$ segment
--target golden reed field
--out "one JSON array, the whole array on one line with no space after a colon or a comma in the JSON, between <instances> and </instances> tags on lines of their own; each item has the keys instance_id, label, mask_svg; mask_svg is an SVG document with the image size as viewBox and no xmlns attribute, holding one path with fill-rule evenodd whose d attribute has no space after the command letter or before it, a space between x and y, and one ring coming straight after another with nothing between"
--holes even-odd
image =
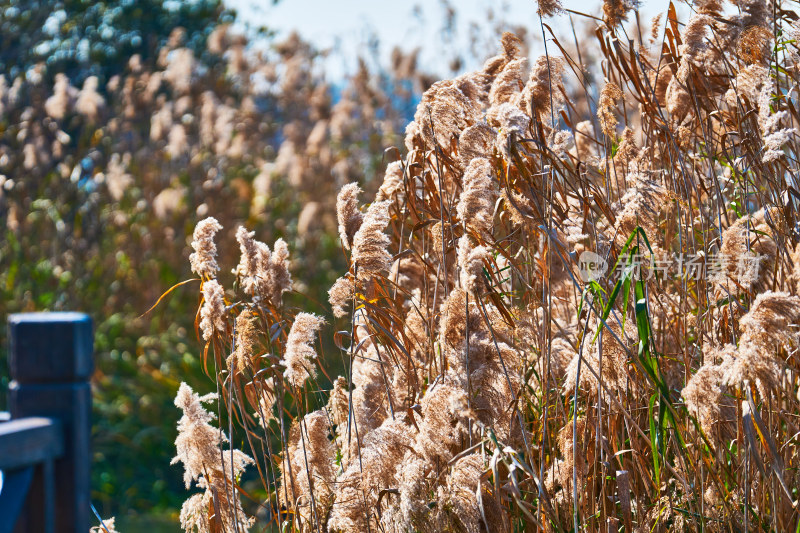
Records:
<instances>
[{"instance_id":1,"label":"golden reed field","mask_svg":"<svg viewBox=\"0 0 800 533\"><path fill-rule=\"evenodd\" d=\"M212 209L197 218L190 260L200 288L196 328L205 369L217 384L202 396L183 383L174 402L182 410L175 461L183 464L189 496L179 518L186 531L241 532L250 530L391 532L600 531L794 531L800 528L800 395L800 242L797 132L800 59L797 3L697 0L683 21L670 3L663 16L641 23L630 1L605 1L601 18L584 16L591 30L566 40L552 34L547 18L562 9L557 1L538 3L546 54L527 58L519 37L507 32L480 70L432 84L424 93L401 146L385 150L386 171L377 193L364 193L356 182L342 185L335 200L341 254L346 260L322 315L284 304L284 297L304 279L303 259L283 240L263 243L246 227L223 228ZM221 236L236 240L242 254L237 266L216 257ZM259 493L242 488L242 475L260 478ZM231 447L225 435L241 435Z\"/></svg>"}]
</instances>

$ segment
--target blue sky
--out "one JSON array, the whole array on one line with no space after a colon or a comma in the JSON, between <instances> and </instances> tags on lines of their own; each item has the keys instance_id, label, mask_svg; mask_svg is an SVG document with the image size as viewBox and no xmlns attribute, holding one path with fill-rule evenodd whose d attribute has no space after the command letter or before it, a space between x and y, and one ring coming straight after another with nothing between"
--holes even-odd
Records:
<instances>
[{"instance_id":1,"label":"blue sky","mask_svg":"<svg viewBox=\"0 0 800 533\"><path fill-rule=\"evenodd\" d=\"M352 71L359 52L363 52L372 37L377 36L380 43L380 55L385 61L394 45L399 45L406 50L421 47L420 66L429 71L442 75L449 74L448 62L451 56L443 57L438 46L430 46L441 42L440 34L445 20L443 5L437 0L418 1L398 0L282 0L273 6L269 0L226 0L227 4L238 11L240 24L264 25L284 36L294 29L319 48L337 47L341 52L328 65L327 69L333 76ZM532 35L541 33L535 0L453 0L452 4L457 7L456 29L450 45L451 49L468 49L470 23L477 23L486 38L492 34L491 28L494 23L507 23L525 26ZM600 14L602 2L598 0L561 0L565 8L596 15ZM642 23L648 22L660 9L666 9L669 0L650 0L641 7ZM568 15L564 14L546 21L556 32L571 35ZM489 22L487 14L491 8L495 22ZM493 55L495 49L487 49L484 56ZM478 65L466 63L463 68L470 69Z\"/></svg>"}]
</instances>

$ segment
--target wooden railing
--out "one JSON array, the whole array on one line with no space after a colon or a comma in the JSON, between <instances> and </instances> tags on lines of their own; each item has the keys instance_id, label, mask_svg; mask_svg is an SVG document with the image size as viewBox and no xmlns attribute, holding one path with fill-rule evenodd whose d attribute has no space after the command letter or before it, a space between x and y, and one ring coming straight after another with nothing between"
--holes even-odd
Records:
<instances>
[{"instance_id":1,"label":"wooden railing","mask_svg":"<svg viewBox=\"0 0 800 533\"><path fill-rule=\"evenodd\" d=\"M91 320L87 315L76 313L30 313L13 315L8 320L10 383L8 400L10 420L0 423L0 470L3 476L0 492L0 533L86 533L90 526L90 481L91 391L89 382L93 369L93 337Z\"/></svg>"}]
</instances>

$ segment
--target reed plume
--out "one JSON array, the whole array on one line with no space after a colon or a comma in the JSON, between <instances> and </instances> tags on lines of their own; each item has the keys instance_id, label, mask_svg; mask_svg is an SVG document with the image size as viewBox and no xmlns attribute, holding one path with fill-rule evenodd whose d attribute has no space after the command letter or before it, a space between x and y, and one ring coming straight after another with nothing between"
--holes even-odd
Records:
<instances>
[{"instance_id":1,"label":"reed plume","mask_svg":"<svg viewBox=\"0 0 800 533\"><path fill-rule=\"evenodd\" d=\"M340 191L337 198L337 215L339 226L339 234L342 244L346 249L350 249L353 244L353 238L363 222L363 216L358 208L358 196L361 190L357 183L351 183L343 187Z\"/></svg>"},{"instance_id":2,"label":"reed plume","mask_svg":"<svg viewBox=\"0 0 800 533\"><path fill-rule=\"evenodd\" d=\"M383 232L390 220L389 208L388 202L375 202L368 207L363 222L353 238L352 253L352 262L357 265L359 277L381 273L389 269L391 256L387 249L390 242L389 237Z\"/></svg>"},{"instance_id":3,"label":"reed plume","mask_svg":"<svg viewBox=\"0 0 800 533\"><path fill-rule=\"evenodd\" d=\"M253 462L251 458L239 450L222 450L222 445L227 442L227 438L222 431L208 424L216 417L201 405L216 398L215 394L200 396L182 382L174 402L176 406L183 410L183 415L178 424L178 436L175 442L177 453L171 464L182 462L185 470L184 479L187 490L194 481L204 492L193 496L183 504L180 515L181 525L187 533L217 530L226 532L247 531L254 521L243 512L235 483L247 466Z\"/></svg>"},{"instance_id":4,"label":"reed plume","mask_svg":"<svg viewBox=\"0 0 800 533\"><path fill-rule=\"evenodd\" d=\"M192 248L196 251L190 255L190 259L192 271L204 278L211 279L215 277L219 269L216 259L217 249L214 240L215 234L223 228L215 218L210 217L198 222L193 234Z\"/></svg>"},{"instance_id":5,"label":"reed plume","mask_svg":"<svg viewBox=\"0 0 800 533\"><path fill-rule=\"evenodd\" d=\"M296 387L302 387L307 379L316 377L316 363L317 355L313 345L317 333L324 321L321 317L308 313L300 313L295 318L287 337L285 354L280 363L285 367L284 376L288 383Z\"/></svg>"},{"instance_id":6,"label":"reed plume","mask_svg":"<svg viewBox=\"0 0 800 533\"><path fill-rule=\"evenodd\" d=\"M224 333L226 327L225 314L224 291L221 285L215 279L211 279L203 283L203 297L204 301L201 310L201 318L200 327L204 341L209 341L215 332Z\"/></svg>"}]
</instances>

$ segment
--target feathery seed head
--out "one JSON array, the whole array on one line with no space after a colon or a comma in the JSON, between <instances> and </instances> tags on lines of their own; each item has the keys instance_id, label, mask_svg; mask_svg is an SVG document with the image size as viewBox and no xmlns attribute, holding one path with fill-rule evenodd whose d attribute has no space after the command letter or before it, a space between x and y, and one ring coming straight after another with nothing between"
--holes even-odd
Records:
<instances>
[{"instance_id":1,"label":"feathery seed head","mask_svg":"<svg viewBox=\"0 0 800 533\"><path fill-rule=\"evenodd\" d=\"M389 202L373 202L368 209L361 226L353 238L352 255L352 262L357 264L359 278L367 277L388 270L390 264L391 256L388 250L390 240L384 231L390 220Z\"/></svg>"},{"instance_id":2,"label":"feathery seed head","mask_svg":"<svg viewBox=\"0 0 800 533\"><path fill-rule=\"evenodd\" d=\"M225 316L224 289L215 279L211 279L203 283L203 297L204 301L201 311L201 321L199 326L205 341L209 341L212 337L215 331L220 332L224 332L226 327Z\"/></svg>"},{"instance_id":3,"label":"feathery seed head","mask_svg":"<svg viewBox=\"0 0 800 533\"><path fill-rule=\"evenodd\" d=\"M280 363L285 366L284 377L293 387L302 387L307 379L316 377L315 361L317 356L314 346L315 336L324 322L324 318L308 313L299 313L295 318L287 338L284 356Z\"/></svg>"},{"instance_id":4,"label":"feathery seed head","mask_svg":"<svg viewBox=\"0 0 800 533\"><path fill-rule=\"evenodd\" d=\"M363 216L359 210L358 203L358 196L361 190L357 183L351 183L343 186L337 197L337 217L339 225L339 233L342 244L347 249L351 249L354 237L361 225L363 220Z\"/></svg>"},{"instance_id":5,"label":"feathery seed head","mask_svg":"<svg viewBox=\"0 0 800 533\"><path fill-rule=\"evenodd\" d=\"M616 132L617 119L614 113L617 101L622 98L623 94L617 85L612 82L608 82L602 89L598 104L598 111L597 113L603 133L610 138L615 138Z\"/></svg>"},{"instance_id":6,"label":"feathery seed head","mask_svg":"<svg viewBox=\"0 0 800 533\"><path fill-rule=\"evenodd\" d=\"M216 233L223 228L215 218L209 217L199 222L195 228L193 236L192 248L196 251L190 255L191 270L205 279L215 278L219 268L216 260L217 250L214 238Z\"/></svg>"}]
</instances>

